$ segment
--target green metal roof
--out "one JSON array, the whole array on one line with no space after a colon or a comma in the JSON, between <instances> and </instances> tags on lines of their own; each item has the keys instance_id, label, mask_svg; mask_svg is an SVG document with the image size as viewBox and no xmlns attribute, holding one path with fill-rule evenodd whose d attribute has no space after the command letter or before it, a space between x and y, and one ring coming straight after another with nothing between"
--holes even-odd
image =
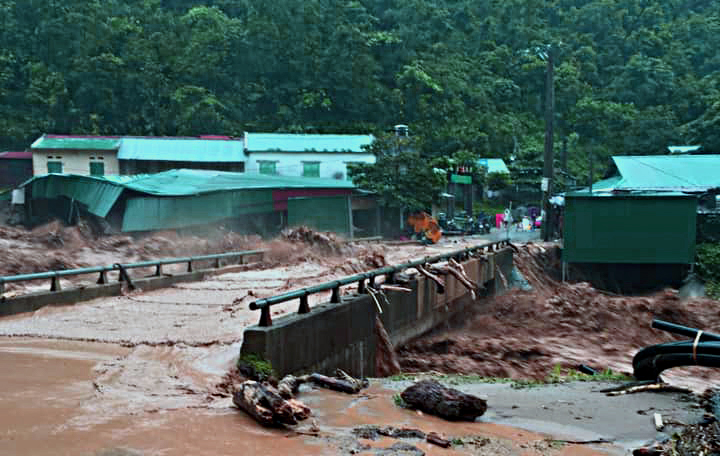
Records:
<instances>
[{"instance_id":1,"label":"green metal roof","mask_svg":"<svg viewBox=\"0 0 720 456\"><path fill-rule=\"evenodd\" d=\"M504 173L509 174L509 170L505 164L504 160L497 158L481 158L477 160L477 165L482 166L486 168L488 173Z\"/></svg>"},{"instance_id":2,"label":"green metal roof","mask_svg":"<svg viewBox=\"0 0 720 456\"><path fill-rule=\"evenodd\" d=\"M92 137L72 136L44 135L39 138L31 145L31 149L60 149L99 150L115 150L119 149L121 142L121 138L111 137Z\"/></svg>"},{"instance_id":3,"label":"green metal roof","mask_svg":"<svg viewBox=\"0 0 720 456\"><path fill-rule=\"evenodd\" d=\"M622 179L616 186L617 190L673 190L704 191L711 188L720 187L720 155L661 155L657 156L612 156Z\"/></svg>"},{"instance_id":4,"label":"green metal roof","mask_svg":"<svg viewBox=\"0 0 720 456\"><path fill-rule=\"evenodd\" d=\"M124 137L118 153L118 160L148 160L202 162L245 162L244 143L242 139L176 138L135 137Z\"/></svg>"},{"instance_id":5,"label":"green metal roof","mask_svg":"<svg viewBox=\"0 0 720 456\"><path fill-rule=\"evenodd\" d=\"M201 170L180 169L142 176L122 184L126 188L147 194L173 196L186 196L221 191L249 189L321 188L354 189L352 182L344 180L317 178L276 176L251 173L241 173Z\"/></svg>"}]
</instances>

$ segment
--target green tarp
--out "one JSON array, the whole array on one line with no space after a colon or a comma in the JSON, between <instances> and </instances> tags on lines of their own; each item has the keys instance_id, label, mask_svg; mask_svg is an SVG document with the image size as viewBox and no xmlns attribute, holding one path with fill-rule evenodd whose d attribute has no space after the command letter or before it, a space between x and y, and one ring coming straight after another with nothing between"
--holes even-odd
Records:
<instances>
[{"instance_id":1,"label":"green tarp","mask_svg":"<svg viewBox=\"0 0 720 456\"><path fill-rule=\"evenodd\" d=\"M70 178L64 175L48 175L41 178L33 178L24 185L31 185L31 198L36 199L40 198L53 199L61 196L85 204L89 212L100 217L106 216L123 191L123 187L111 182L96 178L83 176L74 176Z\"/></svg>"}]
</instances>

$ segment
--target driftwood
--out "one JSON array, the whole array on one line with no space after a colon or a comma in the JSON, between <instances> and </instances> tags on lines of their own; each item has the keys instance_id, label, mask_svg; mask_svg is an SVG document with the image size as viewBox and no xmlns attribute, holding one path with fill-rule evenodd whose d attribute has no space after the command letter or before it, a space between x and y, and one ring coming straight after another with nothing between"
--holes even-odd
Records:
<instances>
[{"instance_id":1,"label":"driftwood","mask_svg":"<svg viewBox=\"0 0 720 456\"><path fill-rule=\"evenodd\" d=\"M406 293L411 293L412 289L411 288L403 287L395 285L391 285L381 284L380 286L383 291L387 290L390 291L396 291Z\"/></svg>"},{"instance_id":2,"label":"driftwood","mask_svg":"<svg viewBox=\"0 0 720 456\"><path fill-rule=\"evenodd\" d=\"M383 377L399 374L401 370L393 345L379 315L375 315L375 334L377 339L375 361L376 376Z\"/></svg>"},{"instance_id":3,"label":"driftwood","mask_svg":"<svg viewBox=\"0 0 720 456\"><path fill-rule=\"evenodd\" d=\"M455 269L462 277L464 281L466 281L474 290L479 290L484 287L470 278L462 264L451 258L449 262L451 269Z\"/></svg>"},{"instance_id":4,"label":"driftwood","mask_svg":"<svg viewBox=\"0 0 720 456\"><path fill-rule=\"evenodd\" d=\"M477 300L477 295L476 291L478 287L474 284L458 270L451 266L446 267L446 271L452 275L466 288L470 291L473 300Z\"/></svg>"},{"instance_id":5,"label":"driftwood","mask_svg":"<svg viewBox=\"0 0 720 456\"><path fill-rule=\"evenodd\" d=\"M436 275L430 272L421 265L414 266L420 273L436 283L439 287L439 291L445 289L445 283L443 279Z\"/></svg>"},{"instance_id":6,"label":"driftwood","mask_svg":"<svg viewBox=\"0 0 720 456\"><path fill-rule=\"evenodd\" d=\"M306 419L310 414L310 409L299 401L293 399L287 400L283 398L275 388L270 385L249 380L235 386L233 394L233 403L239 408L243 410L261 424L268 426L273 426L289 424L296 424L300 420Z\"/></svg>"},{"instance_id":7,"label":"driftwood","mask_svg":"<svg viewBox=\"0 0 720 456\"><path fill-rule=\"evenodd\" d=\"M402 391L401 398L409 407L415 409L453 421L473 421L487 411L487 404L485 400L472 395L467 394L455 389L447 388L435 380L423 380Z\"/></svg>"},{"instance_id":8,"label":"driftwood","mask_svg":"<svg viewBox=\"0 0 720 456\"><path fill-rule=\"evenodd\" d=\"M338 369L338 375L340 378L329 377L318 373L314 373L308 376L309 381L310 381L321 387L350 394L356 394L365 386L363 382L352 377Z\"/></svg>"},{"instance_id":9,"label":"driftwood","mask_svg":"<svg viewBox=\"0 0 720 456\"><path fill-rule=\"evenodd\" d=\"M292 375L286 375L278 384L277 389L279 393L282 397L286 399L290 399L294 397L298 392L299 386L307 381L307 377L296 377Z\"/></svg>"},{"instance_id":10,"label":"driftwood","mask_svg":"<svg viewBox=\"0 0 720 456\"><path fill-rule=\"evenodd\" d=\"M427 442L444 448L448 448L451 446L451 442L449 440L445 439L440 435L434 432L427 433L426 440Z\"/></svg>"},{"instance_id":11,"label":"driftwood","mask_svg":"<svg viewBox=\"0 0 720 456\"><path fill-rule=\"evenodd\" d=\"M632 386L622 389L610 391L606 392L606 396L617 396L634 393L651 391L656 392L667 392L690 393L692 392L685 388L677 387L664 383L654 383L650 384Z\"/></svg>"}]
</instances>

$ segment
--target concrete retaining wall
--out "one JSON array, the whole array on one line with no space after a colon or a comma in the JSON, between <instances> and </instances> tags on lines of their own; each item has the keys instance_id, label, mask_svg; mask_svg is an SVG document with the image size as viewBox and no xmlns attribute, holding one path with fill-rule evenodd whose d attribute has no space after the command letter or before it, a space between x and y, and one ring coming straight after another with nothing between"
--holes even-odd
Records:
<instances>
[{"instance_id":1,"label":"concrete retaining wall","mask_svg":"<svg viewBox=\"0 0 720 456\"><path fill-rule=\"evenodd\" d=\"M274 319L272 327L251 326L244 331L241 354L254 354L269 361L279 376L290 373L313 372L331 373L338 367L355 376L373 376L375 372L375 357L376 339L374 330L377 307L369 295L344 296L341 303L315 306L309 314L293 314ZM483 297L474 302L466 289L452 276L445 276L445 292L439 294L436 283L423 277L411 280L408 285L413 292L386 291L389 305L383 305L383 312L380 317L394 345L401 345L436 328L451 319L470 311L473 306L482 305ZM463 263L468 276L485 285L484 296L492 295L506 288L512 267L512 248L506 248L477 259L472 259Z\"/></svg>"}]
</instances>

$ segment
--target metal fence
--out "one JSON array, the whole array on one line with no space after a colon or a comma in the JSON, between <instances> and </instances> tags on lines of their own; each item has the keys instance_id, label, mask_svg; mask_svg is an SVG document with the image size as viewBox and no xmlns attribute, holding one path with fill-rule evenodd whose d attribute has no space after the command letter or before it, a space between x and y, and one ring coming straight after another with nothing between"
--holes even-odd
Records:
<instances>
[{"instance_id":1,"label":"metal fence","mask_svg":"<svg viewBox=\"0 0 720 456\"><path fill-rule=\"evenodd\" d=\"M244 264L245 257L264 254L266 250L249 250L216 254L171 258L124 264L116 263L112 265L44 272L0 277L0 297L5 293L5 284L38 280L51 280L50 291L61 291L60 278L91 274L99 274L98 284L108 284L107 272L115 271L119 273L119 281L126 281L132 288L132 280L127 271L133 269L155 267L154 277L162 276L162 266L187 263L187 272L193 272L193 263L201 261L214 261L214 268L220 268L224 260L228 261L235 258L239 264Z\"/></svg>"},{"instance_id":2,"label":"metal fence","mask_svg":"<svg viewBox=\"0 0 720 456\"><path fill-rule=\"evenodd\" d=\"M272 297L257 300L249 304L250 310L261 310L259 326L271 326L272 322L270 310L271 306L296 299L300 300L298 314L310 313L310 308L308 302L309 295L332 290L330 303L340 303L340 287L358 282L358 293L364 293L367 286L374 287L375 279L379 276L385 276L385 283L393 284L395 274L402 272L406 269L453 259L457 261L462 261L473 255L483 252L490 252L510 244L510 240L501 240L470 247L464 249L396 265L388 266L370 271L349 276L314 286L293 291Z\"/></svg>"}]
</instances>

